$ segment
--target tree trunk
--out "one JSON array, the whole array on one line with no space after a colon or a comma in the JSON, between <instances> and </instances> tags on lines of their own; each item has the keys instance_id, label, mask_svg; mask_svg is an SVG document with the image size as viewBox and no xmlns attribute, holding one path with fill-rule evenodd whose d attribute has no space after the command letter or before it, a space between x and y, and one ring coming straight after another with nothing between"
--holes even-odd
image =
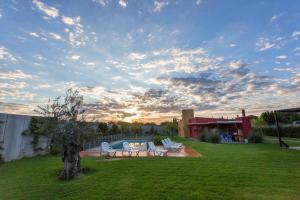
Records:
<instances>
[{"instance_id":1,"label":"tree trunk","mask_svg":"<svg viewBox=\"0 0 300 200\"><path fill-rule=\"evenodd\" d=\"M80 153L79 155L80 150L79 146L74 144L69 144L64 147L64 154L62 159L64 163L64 169L61 174L61 179L68 180L69 180L77 176L79 176L82 170L81 171L80 158Z\"/></svg>"}]
</instances>

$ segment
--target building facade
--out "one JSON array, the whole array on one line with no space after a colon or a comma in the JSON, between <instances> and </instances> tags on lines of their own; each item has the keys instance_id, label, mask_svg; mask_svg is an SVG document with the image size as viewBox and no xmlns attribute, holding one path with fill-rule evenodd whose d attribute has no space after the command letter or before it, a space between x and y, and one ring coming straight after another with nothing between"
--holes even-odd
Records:
<instances>
[{"instance_id":1,"label":"building facade","mask_svg":"<svg viewBox=\"0 0 300 200\"><path fill-rule=\"evenodd\" d=\"M182 110L182 119L178 122L178 126L179 136L184 137L190 137L190 136L189 119L194 118L194 113L193 109L185 109L187 110Z\"/></svg>"},{"instance_id":2,"label":"building facade","mask_svg":"<svg viewBox=\"0 0 300 200\"><path fill-rule=\"evenodd\" d=\"M201 136L201 134L205 129L209 130L217 128L221 131L222 134L227 134L231 135L238 141L249 138L252 129L251 124L251 117L246 117L243 113L243 117L238 117L234 119L214 118L198 117L194 117L194 113L193 110L182 110L182 120L180 120L178 124L179 126L179 135L182 137L189 137L197 139Z\"/></svg>"}]
</instances>

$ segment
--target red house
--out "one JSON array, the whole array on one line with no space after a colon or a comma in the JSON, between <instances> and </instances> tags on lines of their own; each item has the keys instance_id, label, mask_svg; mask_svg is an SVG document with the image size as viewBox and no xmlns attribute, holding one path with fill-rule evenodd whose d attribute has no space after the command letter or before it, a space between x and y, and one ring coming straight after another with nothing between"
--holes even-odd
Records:
<instances>
[{"instance_id":1,"label":"red house","mask_svg":"<svg viewBox=\"0 0 300 200\"><path fill-rule=\"evenodd\" d=\"M220 129L222 133L232 135L235 141L243 141L243 139L248 138L249 138L252 129L251 126L251 119L250 117L242 116L244 117L238 117L234 119L215 118L195 117L193 115L193 111L191 110L183 110L183 116L182 114L183 119L179 122L179 127L180 135L184 137L191 137L197 139L201 136L201 132L205 129L209 129L208 130L216 128ZM184 119L188 117L188 119ZM244 111L243 114L244 115Z\"/></svg>"}]
</instances>

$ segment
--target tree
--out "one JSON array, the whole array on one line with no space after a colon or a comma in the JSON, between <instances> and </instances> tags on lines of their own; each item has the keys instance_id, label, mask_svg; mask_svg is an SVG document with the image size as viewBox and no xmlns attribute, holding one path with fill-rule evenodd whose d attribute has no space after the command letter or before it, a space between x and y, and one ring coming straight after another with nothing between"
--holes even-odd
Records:
<instances>
[{"instance_id":1,"label":"tree","mask_svg":"<svg viewBox=\"0 0 300 200\"><path fill-rule=\"evenodd\" d=\"M163 123L162 123L164 127L164 132L168 134L173 135L178 134L178 124L174 122L165 122Z\"/></svg>"},{"instance_id":2,"label":"tree","mask_svg":"<svg viewBox=\"0 0 300 200\"><path fill-rule=\"evenodd\" d=\"M52 146L55 143L60 145L63 150L63 155L62 160L64 163L64 169L60 176L63 179L71 179L77 176L81 173L80 157L79 153L82 147L83 141L89 139L91 136L96 135L96 130L94 126L89 123L85 121L84 115L85 111L83 108L83 96L80 96L78 90L68 89L64 98L58 97L51 101L49 100L47 104L38 107L35 111L44 117L43 127L41 128L49 138Z\"/></svg>"},{"instance_id":3,"label":"tree","mask_svg":"<svg viewBox=\"0 0 300 200\"><path fill-rule=\"evenodd\" d=\"M109 129L108 125L106 124L108 123L103 122L99 122L98 124L98 128L100 132L100 133L104 135L107 134L107 133Z\"/></svg>"},{"instance_id":4,"label":"tree","mask_svg":"<svg viewBox=\"0 0 300 200\"><path fill-rule=\"evenodd\" d=\"M260 117L261 118L268 124L271 125L275 123L275 119L274 114L275 113L271 112L266 111L268 112L263 112Z\"/></svg>"},{"instance_id":5,"label":"tree","mask_svg":"<svg viewBox=\"0 0 300 200\"><path fill-rule=\"evenodd\" d=\"M262 136L263 134L263 133L262 129L266 122L265 122L263 118L260 117L256 119L252 119L252 125L254 128L258 128Z\"/></svg>"},{"instance_id":6,"label":"tree","mask_svg":"<svg viewBox=\"0 0 300 200\"><path fill-rule=\"evenodd\" d=\"M157 133L156 128L155 130L154 126L151 126L149 132L151 135L156 135Z\"/></svg>"},{"instance_id":7,"label":"tree","mask_svg":"<svg viewBox=\"0 0 300 200\"><path fill-rule=\"evenodd\" d=\"M132 123L131 128L132 133L137 134L142 134L143 133L142 124L137 122L133 122L135 123Z\"/></svg>"},{"instance_id":8,"label":"tree","mask_svg":"<svg viewBox=\"0 0 300 200\"><path fill-rule=\"evenodd\" d=\"M120 125L120 130L122 134L130 134L130 124L127 122L118 122L119 127Z\"/></svg>"},{"instance_id":9,"label":"tree","mask_svg":"<svg viewBox=\"0 0 300 200\"><path fill-rule=\"evenodd\" d=\"M113 124L109 131L109 133L113 135L116 134L120 133L120 130L117 124Z\"/></svg>"}]
</instances>

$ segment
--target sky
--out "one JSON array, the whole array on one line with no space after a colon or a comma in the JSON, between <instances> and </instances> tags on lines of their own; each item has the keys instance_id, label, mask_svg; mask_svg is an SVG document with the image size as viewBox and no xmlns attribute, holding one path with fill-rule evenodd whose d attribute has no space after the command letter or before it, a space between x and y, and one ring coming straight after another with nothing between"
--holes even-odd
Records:
<instances>
[{"instance_id":1,"label":"sky","mask_svg":"<svg viewBox=\"0 0 300 200\"><path fill-rule=\"evenodd\" d=\"M101 121L126 121L159 122L181 116L181 109L194 108L196 116L213 117L231 117L241 114L241 109L246 109L246 113L257 115L267 110L300 106L300 2L293 0L229 0L225 1L213 0L49 0L0 0L0 112L19 114L33 114L36 107L57 96L64 95L66 90L71 87L79 90L82 95L89 115Z\"/></svg>"}]
</instances>

